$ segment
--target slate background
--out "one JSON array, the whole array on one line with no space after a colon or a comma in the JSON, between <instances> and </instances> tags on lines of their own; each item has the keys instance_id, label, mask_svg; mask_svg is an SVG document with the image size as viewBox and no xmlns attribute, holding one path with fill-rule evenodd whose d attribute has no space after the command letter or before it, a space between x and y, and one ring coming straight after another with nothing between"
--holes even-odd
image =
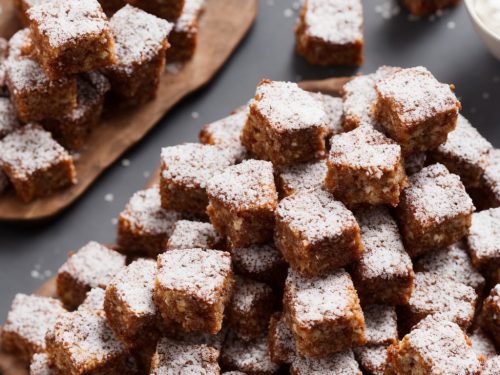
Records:
<instances>
[{"instance_id":1,"label":"slate background","mask_svg":"<svg viewBox=\"0 0 500 375\"><path fill-rule=\"evenodd\" d=\"M353 74L356 70L346 69L320 68L308 65L294 53L294 39L293 30L299 2L290 0L261 0L259 16L253 28L224 68L207 87L187 98L162 119L160 124L124 156L126 167L119 161L96 181L81 199L58 217L48 222L25 225L0 223L0 321L4 320L15 292L32 292L47 278L54 274L65 259L68 250L77 249L90 240L114 243L116 227L113 221L133 193L142 188L150 174L158 167L160 147L188 141L197 141L197 134L203 124L221 118L234 108L246 102L253 94L257 83L264 77L276 80L316 79ZM489 54L474 31L463 4L441 16L415 20L403 10L389 18L386 11L395 2L384 0L364 0L366 61L360 72L370 73L383 64L407 67L421 65L428 67L441 82L454 82L464 107L463 113L496 147L500 147L500 114L498 110L500 97L500 63Z\"/></svg>"}]
</instances>

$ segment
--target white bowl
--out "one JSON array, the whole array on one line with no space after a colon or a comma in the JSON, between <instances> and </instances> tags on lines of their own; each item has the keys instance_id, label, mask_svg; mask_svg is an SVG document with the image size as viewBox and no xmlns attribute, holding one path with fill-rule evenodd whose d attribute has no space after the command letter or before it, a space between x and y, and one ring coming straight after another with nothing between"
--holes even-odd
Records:
<instances>
[{"instance_id":1,"label":"white bowl","mask_svg":"<svg viewBox=\"0 0 500 375\"><path fill-rule=\"evenodd\" d=\"M500 35L496 35L490 30L488 28L481 19L480 19L475 10L475 6L476 1L482 1L480 0L465 0L466 7L474 27L476 31L479 35L482 40L489 50L496 58L500 60Z\"/></svg>"}]
</instances>

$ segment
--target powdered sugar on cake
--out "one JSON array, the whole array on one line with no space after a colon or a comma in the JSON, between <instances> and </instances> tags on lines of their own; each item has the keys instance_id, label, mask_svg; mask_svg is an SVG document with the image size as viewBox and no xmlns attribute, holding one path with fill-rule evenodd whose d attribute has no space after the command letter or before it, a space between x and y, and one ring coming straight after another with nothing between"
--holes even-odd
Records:
<instances>
[{"instance_id":1,"label":"powdered sugar on cake","mask_svg":"<svg viewBox=\"0 0 500 375\"><path fill-rule=\"evenodd\" d=\"M121 218L133 224L139 230L150 233L165 233L169 235L172 233L176 221L181 218L181 213L174 211L165 209L161 207L160 199L160 195L158 187L153 187L148 189L139 191L132 196L124 210L120 215Z\"/></svg>"},{"instance_id":2,"label":"powdered sugar on cake","mask_svg":"<svg viewBox=\"0 0 500 375\"><path fill-rule=\"evenodd\" d=\"M368 305L363 307L363 311L365 319L365 335L367 339L367 344L388 344L396 342L398 339L397 320L396 311L393 306L381 305Z\"/></svg>"},{"instance_id":3,"label":"powdered sugar on cake","mask_svg":"<svg viewBox=\"0 0 500 375\"><path fill-rule=\"evenodd\" d=\"M295 192L312 190L323 186L323 182L326 176L327 171L326 160L319 160L321 161L299 164L285 167L280 174L280 178L282 181L285 191L291 191Z\"/></svg>"},{"instance_id":4,"label":"powdered sugar on cake","mask_svg":"<svg viewBox=\"0 0 500 375\"><path fill-rule=\"evenodd\" d=\"M184 6L180 17L176 20L175 27L175 32L188 32L191 27L195 27L197 19L199 15L203 10L205 6L205 0L185 0Z\"/></svg>"},{"instance_id":5,"label":"powdered sugar on cake","mask_svg":"<svg viewBox=\"0 0 500 375\"><path fill-rule=\"evenodd\" d=\"M360 0L307 0L304 18L308 33L311 37L323 39L325 41L336 44L345 44L354 43L362 40L362 25L363 21L362 14L362 6Z\"/></svg>"},{"instance_id":6,"label":"powdered sugar on cake","mask_svg":"<svg viewBox=\"0 0 500 375\"><path fill-rule=\"evenodd\" d=\"M272 245L253 245L247 248L236 248L231 250L233 261L238 268L242 269L246 272L257 275L260 274L265 274L273 270L276 265L283 264L284 262L280 252Z\"/></svg>"},{"instance_id":7,"label":"powdered sugar on cake","mask_svg":"<svg viewBox=\"0 0 500 375\"><path fill-rule=\"evenodd\" d=\"M500 208L493 208L491 209L472 214L472 223L467 241L470 249L473 253L475 257L481 260L488 259L500 258Z\"/></svg>"},{"instance_id":8,"label":"powdered sugar on cake","mask_svg":"<svg viewBox=\"0 0 500 375\"><path fill-rule=\"evenodd\" d=\"M11 101L7 98L0 97L0 140L5 136L10 133L14 130L20 126L19 121L17 120L15 108Z\"/></svg>"},{"instance_id":9,"label":"powdered sugar on cake","mask_svg":"<svg viewBox=\"0 0 500 375\"><path fill-rule=\"evenodd\" d=\"M269 126L279 131L307 129L313 127L319 127L326 128L327 121L327 117L321 102L316 99L309 93L299 88L296 83L263 80L257 87L256 96L250 103L250 107L261 115L269 122Z\"/></svg>"},{"instance_id":10,"label":"powdered sugar on cake","mask_svg":"<svg viewBox=\"0 0 500 375\"><path fill-rule=\"evenodd\" d=\"M317 375L328 374L360 374L359 366L354 357L352 350L349 349L343 352L337 353L325 358L311 358L296 356L292 364L292 372L299 374Z\"/></svg>"},{"instance_id":11,"label":"powdered sugar on cake","mask_svg":"<svg viewBox=\"0 0 500 375\"><path fill-rule=\"evenodd\" d=\"M222 240L220 236L215 230L212 224L185 220L180 220L176 222L175 227L168 241L168 248L171 249L200 248L211 248Z\"/></svg>"}]
</instances>

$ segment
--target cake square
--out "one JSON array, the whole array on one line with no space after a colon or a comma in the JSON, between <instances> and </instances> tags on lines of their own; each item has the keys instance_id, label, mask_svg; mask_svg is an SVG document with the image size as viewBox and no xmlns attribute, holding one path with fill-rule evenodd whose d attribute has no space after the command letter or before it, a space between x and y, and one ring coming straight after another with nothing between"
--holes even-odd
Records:
<instances>
[{"instance_id":1,"label":"cake square","mask_svg":"<svg viewBox=\"0 0 500 375\"><path fill-rule=\"evenodd\" d=\"M51 80L55 80L65 76L97 70L115 63L114 44L107 17L102 10L101 6L97 0L55 0L42 2L30 8L26 12L29 20L31 33L37 52L37 57L46 73Z\"/></svg>"},{"instance_id":2,"label":"cake square","mask_svg":"<svg viewBox=\"0 0 500 375\"><path fill-rule=\"evenodd\" d=\"M360 209L356 215L361 231L361 239L364 247L364 251L358 263L354 266L353 279L360 297L363 303L376 303L398 305L407 303L413 290L413 280L414 276L412 262L405 250L399 233L398 226L386 208L382 207Z\"/></svg>"},{"instance_id":3,"label":"cake square","mask_svg":"<svg viewBox=\"0 0 500 375\"><path fill-rule=\"evenodd\" d=\"M360 230L353 214L340 202L336 201L330 193L320 190L297 193L281 200L276 211L275 245L280 250L292 269L307 277L311 277L324 274L353 262L359 260L363 252L363 246L361 242Z\"/></svg>"},{"instance_id":4,"label":"cake square","mask_svg":"<svg viewBox=\"0 0 500 375\"><path fill-rule=\"evenodd\" d=\"M489 332L497 347L500 346L500 284L498 284L493 288L492 288L487 298L484 300L479 319L480 324L484 331Z\"/></svg>"},{"instance_id":5,"label":"cake square","mask_svg":"<svg viewBox=\"0 0 500 375\"><path fill-rule=\"evenodd\" d=\"M204 144L216 145L226 149L230 149L234 154L237 163L238 163L248 158L248 153L245 147L241 144L240 137L241 132L245 124L248 114L247 108L240 110L220 120L204 125L199 134L199 141Z\"/></svg>"},{"instance_id":6,"label":"cake square","mask_svg":"<svg viewBox=\"0 0 500 375\"><path fill-rule=\"evenodd\" d=\"M14 354L25 362L29 362L34 354L44 352L46 348L45 341L45 336L48 331L52 330L58 316L66 312L60 301L52 298L42 297L32 295L16 294L4 325L3 325L1 334L2 346L3 351Z\"/></svg>"},{"instance_id":7,"label":"cake square","mask_svg":"<svg viewBox=\"0 0 500 375\"><path fill-rule=\"evenodd\" d=\"M200 331L215 334L221 330L225 307L229 304L233 289L234 282L231 267L231 261L229 253L215 250L195 249L185 249L181 250L171 250L159 255L157 262L157 273L155 281L154 300L163 318L167 324L171 321L180 324L185 331Z\"/></svg>"},{"instance_id":8,"label":"cake square","mask_svg":"<svg viewBox=\"0 0 500 375\"><path fill-rule=\"evenodd\" d=\"M400 310L403 320L408 328L412 327L427 316L436 314L450 321L457 323L462 329L466 330L472 322L478 297L474 289L466 285L446 278L442 278L433 274L425 272L416 272L413 292L407 304L402 306Z\"/></svg>"},{"instance_id":9,"label":"cake square","mask_svg":"<svg viewBox=\"0 0 500 375\"><path fill-rule=\"evenodd\" d=\"M254 99L250 102L248 119L241 133L241 142L256 158L271 161L275 166L294 164L318 159L326 153L325 138L328 133L327 117L322 103L309 93L299 88L296 83L264 80L258 84Z\"/></svg>"},{"instance_id":10,"label":"cake square","mask_svg":"<svg viewBox=\"0 0 500 375\"><path fill-rule=\"evenodd\" d=\"M244 247L254 244L265 243L272 239L274 223L274 212L277 206L278 198L273 175L273 167L270 162L254 160L246 160L239 164L229 167L223 172L210 179L207 185L207 190L209 201L207 212L211 222L219 234L226 237L231 248Z\"/></svg>"},{"instance_id":11,"label":"cake square","mask_svg":"<svg viewBox=\"0 0 500 375\"><path fill-rule=\"evenodd\" d=\"M437 250L427 254L420 258L415 263L415 270L419 272L424 272L431 273L440 278L446 277L453 281L462 283L471 287L481 296L485 281L484 277L474 268L467 252L467 248L464 242L460 241L446 248Z\"/></svg>"},{"instance_id":12,"label":"cake square","mask_svg":"<svg viewBox=\"0 0 500 375\"><path fill-rule=\"evenodd\" d=\"M448 134L447 141L431 152L431 157L433 161L445 165L450 172L459 175L465 187L470 188L478 187L488 160L488 155L493 146L483 137L479 133L464 116L460 115L458 117L456 128Z\"/></svg>"},{"instance_id":13,"label":"cake square","mask_svg":"<svg viewBox=\"0 0 500 375\"><path fill-rule=\"evenodd\" d=\"M298 354L302 356L315 357L326 357L331 354L353 347L362 345L366 342L365 329L365 322L357 294L349 274L342 269L331 272L327 276L308 279L293 271L289 272L286 282L284 300L284 308L287 322L294 336Z\"/></svg>"},{"instance_id":14,"label":"cake square","mask_svg":"<svg viewBox=\"0 0 500 375\"><path fill-rule=\"evenodd\" d=\"M375 88L375 83L380 79L386 78L395 72L401 69L397 67L385 66L381 66L375 73L364 75L356 76L343 85L341 92L343 104L343 117L342 126L345 131L350 131L360 126L365 125L370 127L379 128L375 116L374 109L377 99L377 92Z\"/></svg>"},{"instance_id":15,"label":"cake square","mask_svg":"<svg viewBox=\"0 0 500 375\"><path fill-rule=\"evenodd\" d=\"M142 104L154 98L158 89L159 81L166 63L165 54L169 44L167 38L173 26L171 23L130 5L126 5L114 14L110 20L110 26L116 47L116 64L110 66L106 69L106 73L111 83L111 91L118 98L121 105L137 105Z\"/></svg>"},{"instance_id":16,"label":"cake square","mask_svg":"<svg viewBox=\"0 0 500 375\"><path fill-rule=\"evenodd\" d=\"M456 6L460 0L404 0L403 3L410 13L416 16L423 16L431 14L448 7Z\"/></svg>"},{"instance_id":17,"label":"cake square","mask_svg":"<svg viewBox=\"0 0 500 375\"><path fill-rule=\"evenodd\" d=\"M276 301L275 296L271 287L263 283L239 277L237 277L233 294L229 305L226 311L226 315L227 323L231 330L241 339L245 341L250 341L258 338L267 333L269 320L271 315L274 310Z\"/></svg>"},{"instance_id":18,"label":"cake square","mask_svg":"<svg viewBox=\"0 0 500 375\"><path fill-rule=\"evenodd\" d=\"M467 235L471 224L471 217L474 206L458 176L450 173L442 164L433 164L412 175L408 179L408 184L400 198L400 203L396 211L399 221L401 232L407 252L413 258L431 250L445 247L451 245Z\"/></svg>"},{"instance_id":19,"label":"cake square","mask_svg":"<svg viewBox=\"0 0 500 375\"><path fill-rule=\"evenodd\" d=\"M175 25L169 38L169 40L171 47L167 52L167 60L170 62L182 62L190 60L193 56L195 52L198 40L199 19L204 10L205 0L184 0L184 6L179 17L175 22Z\"/></svg>"},{"instance_id":20,"label":"cake square","mask_svg":"<svg viewBox=\"0 0 500 375\"><path fill-rule=\"evenodd\" d=\"M141 254L148 255L153 257L164 251L167 242L174 229L175 223L183 217L180 213L172 210L161 208L161 202L159 188L156 186L151 188L136 192L130 199L125 208L120 214L118 220L118 226L117 243L121 252L128 254Z\"/></svg>"},{"instance_id":21,"label":"cake square","mask_svg":"<svg viewBox=\"0 0 500 375\"><path fill-rule=\"evenodd\" d=\"M360 366L367 374L372 375L385 375L388 345L382 344L376 345L367 345L362 347L354 348L355 356Z\"/></svg>"},{"instance_id":22,"label":"cake square","mask_svg":"<svg viewBox=\"0 0 500 375\"><path fill-rule=\"evenodd\" d=\"M499 241L500 237L500 208L493 208L472 214L472 222L467 240L469 251L473 265L484 273L488 279L500 281L500 245Z\"/></svg>"},{"instance_id":23,"label":"cake square","mask_svg":"<svg viewBox=\"0 0 500 375\"><path fill-rule=\"evenodd\" d=\"M77 87L76 78L72 77L64 77L51 81L36 61L28 57L22 57L17 59L13 58L6 61L6 80L11 99L16 109L17 117L23 122L38 121L49 118L58 118L71 112L77 106Z\"/></svg>"},{"instance_id":24,"label":"cake square","mask_svg":"<svg viewBox=\"0 0 500 375\"><path fill-rule=\"evenodd\" d=\"M314 190L322 187L327 173L327 165L326 160L321 160L310 162L283 167L280 171L277 180L278 190L281 197L286 197L302 191Z\"/></svg>"},{"instance_id":25,"label":"cake square","mask_svg":"<svg viewBox=\"0 0 500 375\"><path fill-rule=\"evenodd\" d=\"M70 150L79 150L83 147L90 132L97 124L100 119L106 94L110 89L109 81L99 73L94 72L81 75L77 78L77 105L72 111L56 119L45 119L41 123L44 128L51 132L54 138L64 147Z\"/></svg>"},{"instance_id":26,"label":"cake square","mask_svg":"<svg viewBox=\"0 0 500 375\"><path fill-rule=\"evenodd\" d=\"M484 199L486 202L487 208L493 208L500 207L500 149L494 149L490 151L487 161L487 164L485 168L484 173L481 179L480 185L481 199Z\"/></svg>"},{"instance_id":27,"label":"cake square","mask_svg":"<svg viewBox=\"0 0 500 375\"><path fill-rule=\"evenodd\" d=\"M156 339L158 334L156 329L157 317L157 310L153 300L153 295L156 271L156 261L149 259L138 259L119 271L109 284L107 285L104 303L104 308L109 324L118 338L129 347L137 347L144 346Z\"/></svg>"},{"instance_id":28,"label":"cake square","mask_svg":"<svg viewBox=\"0 0 500 375\"><path fill-rule=\"evenodd\" d=\"M128 3L160 18L166 19L170 21L174 21L178 19L181 15L187 0L124 0Z\"/></svg>"},{"instance_id":29,"label":"cake square","mask_svg":"<svg viewBox=\"0 0 500 375\"><path fill-rule=\"evenodd\" d=\"M0 141L0 165L12 184L18 196L25 202L30 202L36 198L46 196L59 189L76 183L76 173L72 158L64 148L54 141L50 133L44 130L39 125L29 124L15 130Z\"/></svg>"},{"instance_id":30,"label":"cake square","mask_svg":"<svg viewBox=\"0 0 500 375\"><path fill-rule=\"evenodd\" d=\"M347 133L343 133L333 137L330 141L331 146L327 163L327 173L324 187L345 204L351 207L363 203L374 205L390 204L395 207L399 202L399 196L406 183L406 176L403 165L403 160L401 154L401 147L381 133L370 127L364 126L355 129Z\"/></svg>"},{"instance_id":31,"label":"cake square","mask_svg":"<svg viewBox=\"0 0 500 375\"><path fill-rule=\"evenodd\" d=\"M292 363L290 371L291 375L310 375L333 374L363 375L359 368L359 365L355 359L352 350L348 349L345 351L333 354L325 358L310 358L297 356Z\"/></svg>"},{"instance_id":32,"label":"cake square","mask_svg":"<svg viewBox=\"0 0 500 375\"><path fill-rule=\"evenodd\" d=\"M193 374L216 375L220 374L220 368L218 362L220 352L216 349L205 345L190 345L173 341L164 337L158 342L155 353L152 359L150 375L182 374L188 372Z\"/></svg>"},{"instance_id":33,"label":"cake square","mask_svg":"<svg viewBox=\"0 0 500 375\"><path fill-rule=\"evenodd\" d=\"M65 374L104 374L115 375L123 374L128 355L126 347L116 338L103 312L94 312L87 310L77 310L77 311L60 315L55 324L54 328L46 338L48 355L51 363L60 371Z\"/></svg>"},{"instance_id":34,"label":"cake square","mask_svg":"<svg viewBox=\"0 0 500 375\"><path fill-rule=\"evenodd\" d=\"M295 30L296 38L296 51L305 58L308 63L320 65L342 65L361 66L364 60L363 53L364 40L363 35L363 11L361 1L357 0L306 0L303 4L298 23Z\"/></svg>"},{"instance_id":35,"label":"cake square","mask_svg":"<svg viewBox=\"0 0 500 375\"><path fill-rule=\"evenodd\" d=\"M377 120L387 135L400 144L405 155L434 149L446 141L448 133L455 128L459 111L461 106L453 91L454 86L441 83L424 67L417 67L406 69L402 69L376 82L376 89L378 98L375 111Z\"/></svg>"},{"instance_id":36,"label":"cake square","mask_svg":"<svg viewBox=\"0 0 500 375\"><path fill-rule=\"evenodd\" d=\"M396 311L394 306L384 305L366 305L362 307L365 320L365 327L366 345L377 345L384 344L382 345L395 344L398 340L398 332Z\"/></svg>"},{"instance_id":37,"label":"cake square","mask_svg":"<svg viewBox=\"0 0 500 375\"><path fill-rule=\"evenodd\" d=\"M16 116L16 112L15 108L13 104L9 98L0 97L0 140L18 128L20 124Z\"/></svg>"},{"instance_id":38,"label":"cake square","mask_svg":"<svg viewBox=\"0 0 500 375\"><path fill-rule=\"evenodd\" d=\"M211 145L204 145L192 143L187 143L181 145L166 147L161 150L161 158L160 191L162 208L191 212L197 214L205 214L208 203L208 198L206 190L207 184L211 177L223 172L226 168L233 164L235 161L229 150L222 150L218 147Z\"/></svg>"},{"instance_id":39,"label":"cake square","mask_svg":"<svg viewBox=\"0 0 500 375\"><path fill-rule=\"evenodd\" d=\"M17 31L17 32L12 35L8 42L8 60L14 60L25 57L31 57L33 60L34 56L35 49L31 35L30 29L27 27ZM43 72L41 68L39 69Z\"/></svg>"},{"instance_id":40,"label":"cake square","mask_svg":"<svg viewBox=\"0 0 500 375\"><path fill-rule=\"evenodd\" d=\"M175 223L174 228L166 246L167 250L179 249L202 248L223 250L225 247L224 240L216 231L212 224L208 223L198 222L186 220L180 220Z\"/></svg>"},{"instance_id":41,"label":"cake square","mask_svg":"<svg viewBox=\"0 0 500 375\"><path fill-rule=\"evenodd\" d=\"M423 373L432 374L480 374L481 364L471 347L470 341L458 325L450 321L437 319L431 316L420 323L398 343L388 348L388 367L385 373L394 374Z\"/></svg>"},{"instance_id":42,"label":"cake square","mask_svg":"<svg viewBox=\"0 0 500 375\"><path fill-rule=\"evenodd\" d=\"M221 364L224 369L240 371L246 374L267 374L271 375L276 373L279 369L279 365L271 361L268 350L266 337L264 336L252 341L248 342L238 339L234 333L230 332L227 337L224 343L221 354Z\"/></svg>"},{"instance_id":43,"label":"cake square","mask_svg":"<svg viewBox=\"0 0 500 375\"><path fill-rule=\"evenodd\" d=\"M96 242L91 241L69 257L65 263L60 268L57 275L57 291L58 295L65 304L72 307L77 307L84 301L88 291L95 287L106 288L116 274L125 267L126 257L123 255Z\"/></svg>"},{"instance_id":44,"label":"cake square","mask_svg":"<svg viewBox=\"0 0 500 375\"><path fill-rule=\"evenodd\" d=\"M280 252L275 248L273 244L269 243L261 245L252 245L246 248L237 248L231 249L232 264L236 274L271 285L274 289L282 290L287 273L287 265Z\"/></svg>"},{"instance_id":45,"label":"cake square","mask_svg":"<svg viewBox=\"0 0 500 375\"><path fill-rule=\"evenodd\" d=\"M323 108L326 114L327 118L327 125L328 131L325 138L329 139L332 136L343 132L344 130L342 126L343 110L343 103L341 98L332 96L330 95L324 94L317 92L319 93L312 93L313 97L323 103Z\"/></svg>"},{"instance_id":46,"label":"cake square","mask_svg":"<svg viewBox=\"0 0 500 375\"><path fill-rule=\"evenodd\" d=\"M278 364L288 364L292 363L295 356L295 341L292 333L286 322L284 315L279 312L272 314L269 324L268 341L268 349L271 360Z\"/></svg>"}]
</instances>

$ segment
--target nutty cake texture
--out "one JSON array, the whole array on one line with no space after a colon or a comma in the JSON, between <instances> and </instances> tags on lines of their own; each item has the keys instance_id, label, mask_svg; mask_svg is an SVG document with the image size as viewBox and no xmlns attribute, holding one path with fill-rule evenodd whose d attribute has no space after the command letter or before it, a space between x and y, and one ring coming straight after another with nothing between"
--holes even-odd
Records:
<instances>
[{"instance_id":1,"label":"nutty cake texture","mask_svg":"<svg viewBox=\"0 0 500 375\"><path fill-rule=\"evenodd\" d=\"M314 160L324 155L326 149L325 138L329 131L327 124L328 119L322 103L309 93L299 88L296 83L264 80L257 86L256 95L249 105L249 115L241 134L241 142L254 157L270 161L275 165L287 165Z\"/></svg>"},{"instance_id":2,"label":"nutty cake texture","mask_svg":"<svg viewBox=\"0 0 500 375\"><path fill-rule=\"evenodd\" d=\"M286 320L294 336L298 354L302 356L323 358L351 347L363 345L366 341L365 328L365 320L360 306L358 297L349 274L342 269L334 271L326 276L308 279L293 271L289 273L285 286L284 305Z\"/></svg>"},{"instance_id":3,"label":"nutty cake texture","mask_svg":"<svg viewBox=\"0 0 500 375\"><path fill-rule=\"evenodd\" d=\"M406 179L401 152L401 147L381 133L370 127L365 126L333 137L330 141L330 150L327 162L327 174L325 180L325 188L345 204L350 207L363 203L374 205L389 204L396 207L399 202L399 196L406 183Z\"/></svg>"},{"instance_id":4,"label":"nutty cake texture","mask_svg":"<svg viewBox=\"0 0 500 375\"><path fill-rule=\"evenodd\" d=\"M327 65L347 65L360 66L363 62L363 18L361 1L357 0L306 0L303 4L298 23L295 31L297 52L305 58L310 64Z\"/></svg>"},{"instance_id":5,"label":"nutty cake texture","mask_svg":"<svg viewBox=\"0 0 500 375\"><path fill-rule=\"evenodd\" d=\"M402 69L376 82L376 87L378 99L376 103L375 111L377 120L387 135L399 143L405 155L434 149L446 141L448 133L455 128L459 111L461 106L453 91L454 86L441 83L424 67L417 67L406 69Z\"/></svg>"},{"instance_id":6,"label":"nutty cake texture","mask_svg":"<svg viewBox=\"0 0 500 375\"><path fill-rule=\"evenodd\" d=\"M247 160L237 165L226 168L226 170L210 179L207 186L209 201L207 212L212 223L219 234L227 238L229 244L232 248L249 246L253 244L266 243L272 239L274 223L274 213L277 207L278 199L273 173L273 167L270 162L254 160Z\"/></svg>"},{"instance_id":7,"label":"nutty cake texture","mask_svg":"<svg viewBox=\"0 0 500 375\"><path fill-rule=\"evenodd\" d=\"M353 214L340 202L335 200L330 193L320 190L315 190L295 194L280 201L276 214L275 244L289 264L291 268L307 277L312 277L318 275L327 274L333 270L347 265L360 259L363 252L359 227Z\"/></svg>"},{"instance_id":8,"label":"nutty cake texture","mask_svg":"<svg viewBox=\"0 0 500 375\"><path fill-rule=\"evenodd\" d=\"M442 164L433 164L408 178L408 184L401 196L399 205L396 210L405 247L411 257L415 257L435 249L442 248L453 244L468 234L471 223L471 217L474 206L462 183L457 175L451 174Z\"/></svg>"},{"instance_id":9,"label":"nutty cake texture","mask_svg":"<svg viewBox=\"0 0 500 375\"><path fill-rule=\"evenodd\" d=\"M195 249L184 249L167 251L159 256L157 262L157 272L155 282L154 299L162 317L167 323L171 321L180 324L185 331L200 331L215 334L220 331L225 308L229 302L233 291L234 282L231 267L231 261L229 253L215 250Z\"/></svg>"}]
</instances>

